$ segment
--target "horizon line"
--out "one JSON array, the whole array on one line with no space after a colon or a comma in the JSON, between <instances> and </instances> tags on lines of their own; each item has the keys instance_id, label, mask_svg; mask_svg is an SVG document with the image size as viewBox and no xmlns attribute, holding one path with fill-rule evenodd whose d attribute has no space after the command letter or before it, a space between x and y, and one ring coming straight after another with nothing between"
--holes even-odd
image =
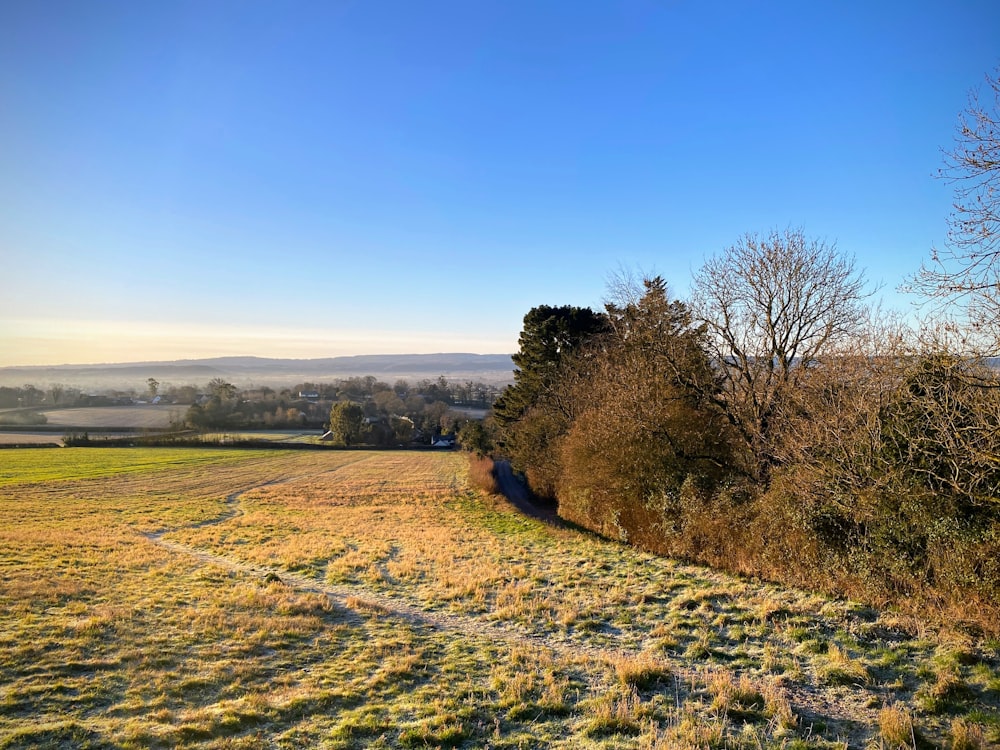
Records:
<instances>
[{"instance_id":1,"label":"horizon line","mask_svg":"<svg viewBox=\"0 0 1000 750\"><path fill-rule=\"evenodd\" d=\"M514 352L496 352L480 353L464 351L442 351L438 352L413 352L329 355L316 357L279 357L248 354L236 355L227 354L201 357L185 357L170 359L142 359L113 361L67 362L40 364L22 364L0 365L0 370L44 369L114 367L188 364L232 360L258 360L262 362L317 362L327 360L345 360L367 358L377 358L388 359L405 357L412 358L445 357L452 356L475 357L512 357Z\"/></svg>"}]
</instances>

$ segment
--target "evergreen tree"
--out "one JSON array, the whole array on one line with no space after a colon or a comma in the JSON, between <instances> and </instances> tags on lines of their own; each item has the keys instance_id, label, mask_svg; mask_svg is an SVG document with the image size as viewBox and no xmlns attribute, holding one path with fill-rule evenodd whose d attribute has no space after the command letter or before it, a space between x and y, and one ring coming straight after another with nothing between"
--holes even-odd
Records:
<instances>
[{"instance_id":1,"label":"evergreen tree","mask_svg":"<svg viewBox=\"0 0 1000 750\"><path fill-rule=\"evenodd\" d=\"M565 365L589 342L608 331L607 316L589 309L571 306L552 307L543 305L534 308L525 315L517 353L512 357L515 365L514 383L506 388L493 407L500 446L516 467L527 472L534 489L542 494L551 494L554 490L551 470L555 440L568 428L567 407L559 403L560 390L559 385Z\"/></svg>"}]
</instances>

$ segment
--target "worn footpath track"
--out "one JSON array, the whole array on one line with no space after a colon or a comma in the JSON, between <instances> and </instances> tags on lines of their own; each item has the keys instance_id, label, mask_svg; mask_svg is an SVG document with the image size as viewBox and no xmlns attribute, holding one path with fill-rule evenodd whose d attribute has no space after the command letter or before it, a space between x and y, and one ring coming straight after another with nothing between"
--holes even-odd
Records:
<instances>
[{"instance_id":1,"label":"worn footpath track","mask_svg":"<svg viewBox=\"0 0 1000 750\"><path fill-rule=\"evenodd\" d=\"M515 625L486 618L426 609L408 602L398 596L392 596L361 586L336 585L281 569L253 564L167 539L164 536L175 529L143 534L149 541L176 554L190 556L206 564L269 580L277 580L300 591L322 594L348 613L358 609L379 616L395 618L427 631L448 633L462 638L546 649L562 658L572 661L581 659L603 661L619 657L628 650L595 646L572 638L559 639L547 634L527 632ZM857 745L867 728L877 724L877 711L861 696L834 694L820 686L795 683L784 686L793 709L807 728L813 721L821 721L843 738L848 738L850 748ZM242 514L240 501L243 495L254 490L293 481L299 477L288 477L243 488L226 497L226 512L188 528L198 528L225 523ZM676 679L686 683L704 678L708 666L695 667L676 659L663 657ZM530 500L516 489L510 503L522 513L553 524L552 513L530 506ZM511 479L500 486L510 492Z\"/></svg>"},{"instance_id":2,"label":"worn footpath track","mask_svg":"<svg viewBox=\"0 0 1000 750\"><path fill-rule=\"evenodd\" d=\"M358 605L405 621L413 625L433 630L448 631L468 637L500 639L511 644L543 646L565 656L575 653L595 657L607 654L607 650L575 643L571 645L550 642L541 634L526 634L502 623L465 615L428 610L413 605L397 597L389 596L365 587L332 584L285 570L247 563L231 556L221 555L164 538L172 529L142 535L148 540L172 552L193 557L205 563L264 579L277 580L302 591L326 595L336 604L345 607L348 599L356 601ZM251 491L293 481L299 477L289 477L245 488L231 494L226 499L226 511L216 517L185 528L199 528L226 523L242 514L240 498Z\"/></svg>"}]
</instances>

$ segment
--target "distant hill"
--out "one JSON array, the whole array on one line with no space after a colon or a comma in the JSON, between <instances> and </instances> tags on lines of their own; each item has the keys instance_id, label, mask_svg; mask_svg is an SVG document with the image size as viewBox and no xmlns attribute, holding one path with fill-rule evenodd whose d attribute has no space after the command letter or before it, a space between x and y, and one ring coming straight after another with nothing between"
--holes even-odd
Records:
<instances>
[{"instance_id":1,"label":"distant hill","mask_svg":"<svg viewBox=\"0 0 1000 750\"><path fill-rule=\"evenodd\" d=\"M185 360L76 365L0 367L0 386L20 386L28 384L41 388L57 384L89 390L120 389L145 390L147 378L156 378L163 386L202 385L214 378L222 378L239 386L290 386L303 382L329 381L354 376L370 375L391 383L398 379L417 380L443 375L448 380L470 380L496 384L511 382L513 378L513 363L509 354L442 353L438 354L364 355L311 359L276 359L256 357L225 357Z\"/></svg>"}]
</instances>

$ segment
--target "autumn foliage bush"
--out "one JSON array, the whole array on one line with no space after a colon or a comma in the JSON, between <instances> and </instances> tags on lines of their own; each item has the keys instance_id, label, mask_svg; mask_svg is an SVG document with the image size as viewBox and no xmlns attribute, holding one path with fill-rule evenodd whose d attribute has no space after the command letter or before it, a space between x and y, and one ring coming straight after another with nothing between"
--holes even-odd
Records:
<instances>
[{"instance_id":1,"label":"autumn foliage bush","mask_svg":"<svg viewBox=\"0 0 1000 750\"><path fill-rule=\"evenodd\" d=\"M507 429L516 432L519 462L535 492L557 498L560 516L598 533L661 554L680 557L740 573L847 596L998 634L1000 624L1000 374L985 361L955 354L947 341L913 341L887 325L858 330L829 351L769 372L757 362L743 381L739 415L727 412L741 371L718 366L707 345L706 333L684 304L667 300L665 284L654 278L624 303L607 305L608 331L562 356L561 375ZM767 402L747 431L745 413L758 377L768 379ZM753 441L766 438L766 450Z\"/></svg>"},{"instance_id":2,"label":"autumn foliage bush","mask_svg":"<svg viewBox=\"0 0 1000 750\"><path fill-rule=\"evenodd\" d=\"M662 279L645 280L644 288L616 278L604 315L580 308L535 308L525 318L515 384L500 400L501 445L541 492L558 497L561 514L588 529L662 553L677 555L746 573L867 599L1000 633L1000 369L981 352L996 354L1000 335L1000 237L997 220L1000 191L1000 77L992 74L985 99L973 92L940 176L956 184L948 241L910 281L913 289L954 309L937 309L938 318L909 331L870 306L871 290L854 261L825 240L808 238L799 228L747 234L706 262L693 278L689 302L668 301ZM906 744L905 733L886 732L890 743Z\"/></svg>"},{"instance_id":3,"label":"autumn foliage bush","mask_svg":"<svg viewBox=\"0 0 1000 750\"><path fill-rule=\"evenodd\" d=\"M947 388L939 383L931 404L928 390L913 391L913 377L924 378L930 363L920 357L899 363L893 378L879 384L884 393L867 405L854 403L855 411L843 416L844 396L824 401L819 398L790 421L786 440L808 441L785 449L789 460L774 468L766 485L734 472L727 477L669 473L670 464L637 435L600 450L601 426L594 416L576 423L564 441L564 482L559 489L560 513L582 526L659 553L706 563L720 568L882 604L995 633L1000 629L1000 504L981 479L991 471L988 455L1000 455L1000 433L992 416L1000 412L1000 380L991 371L976 370L977 383L957 377ZM791 423L795 419L823 423L823 430L799 430ZM940 431L961 432L965 442L926 437ZM840 388L856 387L842 371ZM644 454L652 463L644 467L636 455ZM969 471L977 459L983 463L979 471ZM899 456L902 448L921 455ZM982 387L986 377L995 387Z\"/></svg>"}]
</instances>

